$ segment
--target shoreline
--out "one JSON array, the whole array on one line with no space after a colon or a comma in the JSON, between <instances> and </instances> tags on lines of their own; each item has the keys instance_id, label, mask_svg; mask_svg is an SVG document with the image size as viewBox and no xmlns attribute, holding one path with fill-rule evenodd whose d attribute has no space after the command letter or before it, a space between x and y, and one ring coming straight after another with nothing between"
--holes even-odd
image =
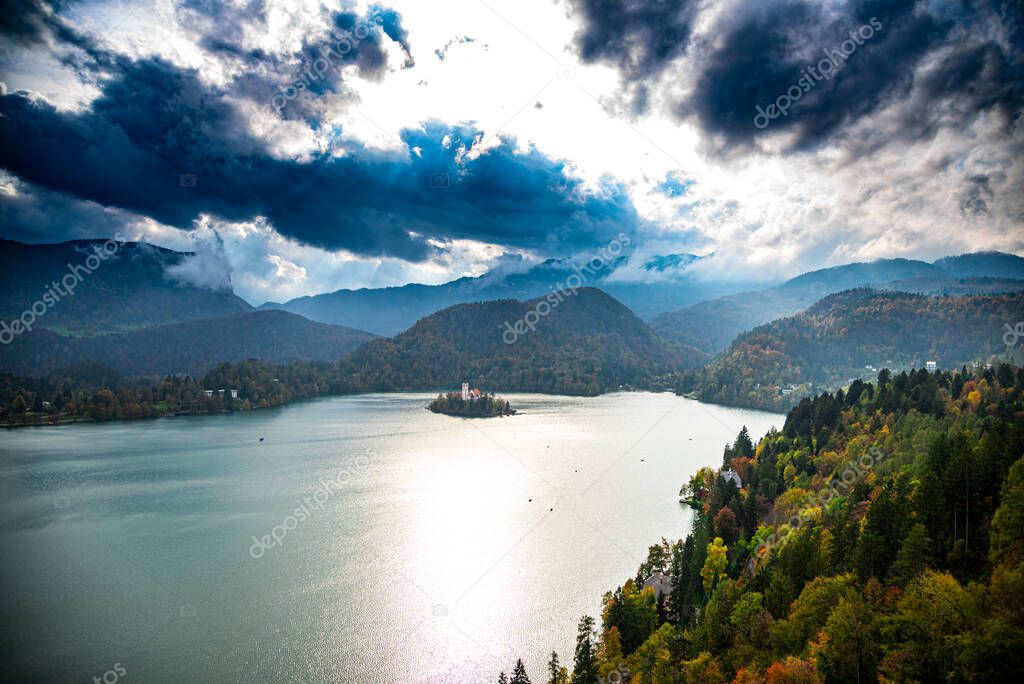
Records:
<instances>
[{"instance_id":1,"label":"shoreline","mask_svg":"<svg viewBox=\"0 0 1024 684\"><path fill-rule=\"evenodd\" d=\"M0 426L6 430L22 428L54 428L63 426L104 424L109 423L132 423L180 417L184 418L225 415L254 412L286 407L314 400L347 397L377 395L429 394L437 390L400 389L402 390L380 390L318 395L299 398L283 403L229 411L210 412L170 413L134 418L112 418L103 420L81 417L70 420L61 420L55 423L44 420L33 422L10 423L5 421ZM773 414L785 415L785 413L764 408L723 403L708 402L689 396L679 394L667 389L659 390L635 388L623 388L591 395L555 393L536 390L516 390L504 391L508 394L534 394L551 397L582 398L596 398L622 393L671 394L676 397L708 405ZM484 418L500 416L472 416L430 411L439 414L459 418ZM424 410L431 410L425 405ZM513 415L518 415L518 410Z\"/></svg>"}]
</instances>

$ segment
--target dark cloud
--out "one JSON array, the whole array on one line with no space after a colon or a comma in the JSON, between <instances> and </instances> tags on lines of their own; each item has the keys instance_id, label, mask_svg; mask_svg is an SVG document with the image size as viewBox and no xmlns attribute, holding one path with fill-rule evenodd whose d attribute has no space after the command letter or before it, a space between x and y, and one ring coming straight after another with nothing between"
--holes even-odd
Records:
<instances>
[{"instance_id":1,"label":"dark cloud","mask_svg":"<svg viewBox=\"0 0 1024 684\"><path fill-rule=\"evenodd\" d=\"M29 243L50 242L54 240L106 238L119 232L125 232L127 228L138 221L139 217L122 210L111 208L19 181L13 181L11 193L0 192L0 238L11 239Z\"/></svg>"},{"instance_id":2,"label":"dark cloud","mask_svg":"<svg viewBox=\"0 0 1024 684\"><path fill-rule=\"evenodd\" d=\"M960 199L960 209L962 214L974 216L989 213L988 203L995 197L990 184L990 178L985 175L976 175L969 178L965 189L962 193Z\"/></svg>"},{"instance_id":3,"label":"dark cloud","mask_svg":"<svg viewBox=\"0 0 1024 684\"><path fill-rule=\"evenodd\" d=\"M406 154L383 153L350 142L306 162L272 157L266 152L262 141L251 136L245 119L228 94L206 85L195 72L154 59L138 61L120 60L118 76L104 83L101 94L85 111L62 111L22 92L0 96L0 165L19 178L51 191L148 216L170 225L187 228L202 212L237 221L265 215L280 232L306 243L330 249L343 248L366 255L392 255L415 260L427 257L433 249L428 241L470 238L515 246L565 248L595 244L637 224L636 213L624 189L609 183L600 194L585 193L581 182L568 177L566 162L551 159L532 148L522 154L511 139L481 151L479 130L433 123L401 133Z\"/></svg>"},{"instance_id":4,"label":"dark cloud","mask_svg":"<svg viewBox=\"0 0 1024 684\"><path fill-rule=\"evenodd\" d=\"M55 57L76 70L86 61L96 66L102 61L103 51L98 48L93 40L84 35L62 17L61 12L79 3L74 0L0 0L0 55L10 46L29 47L40 45L53 49Z\"/></svg>"},{"instance_id":5,"label":"dark cloud","mask_svg":"<svg viewBox=\"0 0 1024 684\"><path fill-rule=\"evenodd\" d=\"M672 61L684 53L689 42L699 0L571 0L571 4L582 20L584 25L575 38L580 58L587 62L606 62L617 66L628 79L642 78L658 74Z\"/></svg>"},{"instance_id":6,"label":"dark cloud","mask_svg":"<svg viewBox=\"0 0 1024 684\"><path fill-rule=\"evenodd\" d=\"M67 3L53 3L40 0L0 0L0 34L9 40L24 44L29 44L42 41L48 36L55 22L55 6Z\"/></svg>"},{"instance_id":7,"label":"dark cloud","mask_svg":"<svg viewBox=\"0 0 1024 684\"><path fill-rule=\"evenodd\" d=\"M791 131L794 135L793 148L814 147L842 130L843 126L875 112L886 103L908 96L914 84L914 69L922 58L952 31L953 21L917 11L913 2L850 2L840 11L796 0L779 0L722 20L720 40L703 61L701 75L691 96L676 109L680 117L695 116L706 131L733 144L748 144L764 132ZM768 121L754 122L757 112L779 102L792 89L793 101L787 112Z\"/></svg>"},{"instance_id":8,"label":"dark cloud","mask_svg":"<svg viewBox=\"0 0 1024 684\"><path fill-rule=\"evenodd\" d=\"M663 93L678 118L697 122L718 150L751 148L763 136L785 131L791 135L791 150L807 150L840 139L863 154L891 141L894 134L904 143L927 138L942 126L964 127L981 112L999 110L1012 125L1024 110L1023 5L1019 0L950 0L944 3L909 0L849 0L832 4L799 0L765 0L700 6L708 18L709 32L693 35L696 2L629 3L625 1L570 0L585 23L575 40L581 59L616 64L634 92L634 112L644 111L644 89ZM875 115L894 103L906 106L896 131L886 131L887 138L862 141L844 139L847 126ZM765 126L754 125L758 109L774 104L792 88L796 100L784 115L780 113ZM837 59L827 78L808 75L845 44L855 50ZM693 88L683 99L673 96L682 73L693 74ZM872 23L880 28L851 36Z\"/></svg>"}]
</instances>

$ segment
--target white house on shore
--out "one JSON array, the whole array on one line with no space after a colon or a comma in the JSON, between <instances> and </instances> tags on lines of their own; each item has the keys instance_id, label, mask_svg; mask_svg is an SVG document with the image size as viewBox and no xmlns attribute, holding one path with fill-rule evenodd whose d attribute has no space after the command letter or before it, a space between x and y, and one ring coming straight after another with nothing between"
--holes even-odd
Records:
<instances>
[{"instance_id":1,"label":"white house on shore","mask_svg":"<svg viewBox=\"0 0 1024 684\"><path fill-rule=\"evenodd\" d=\"M671 595L672 591L671 580L670 576L659 572L653 575L644 582L642 589L653 588L656 596L659 600L663 597L667 597Z\"/></svg>"},{"instance_id":2,"label":"white house on shore","mask_svg":"<svg viewBox=\"0 0 1024 684\"><path fill-rule=\"evenodd\" d=\"M741 477L738 473L730 469L725 469L720 472L720 475L724 480L733 482L738 489L742 489L743 486Z\"/></svg>"}]
</instances>

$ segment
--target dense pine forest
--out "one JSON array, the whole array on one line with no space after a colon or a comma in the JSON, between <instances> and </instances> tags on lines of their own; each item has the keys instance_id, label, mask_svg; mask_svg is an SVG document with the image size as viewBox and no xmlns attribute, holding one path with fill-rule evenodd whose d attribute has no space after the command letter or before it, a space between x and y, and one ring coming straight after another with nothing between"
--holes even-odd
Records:
<instances>
[{"instance_id":1,"label":"dense pine forest","mask_svg":"<svg viewBox=\"0 0 1024 684\"><path fill-rule=\"evenodd\" d=\"M554 656L546 682L581 684L630 681L647 683L1018 682L1024 673L1024 370L1004 364L976 371L880 373L875 383L856 382L844 391L803 400L788 415L782 430L769 432L755 445L745 430L725 449L721 470L703 469L684 485L682 494L697 502L691 531L684 540L655 544L635 576L604 596L601 620L581 619L570 677ZM644 583L663 574L670 589L659 595Z\"/></svg>"}]
</instances>

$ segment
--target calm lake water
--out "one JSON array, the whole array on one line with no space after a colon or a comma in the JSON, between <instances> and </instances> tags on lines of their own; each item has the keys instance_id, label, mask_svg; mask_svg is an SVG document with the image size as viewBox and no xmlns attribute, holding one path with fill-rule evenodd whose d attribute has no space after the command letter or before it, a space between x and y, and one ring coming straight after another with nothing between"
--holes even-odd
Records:
<instances>
[{"instance_id":1,"label":"calm lake water","mask_svg":"<svg viewBox=\"0 0 1024 684\"><path fill-rule=\"evenodd\" d=\"M600 596L634 574L652 542L681 537L690 524L687 510L676 501L679 487L699 466L720 464L722 447L746 424L755 438L783 422L783 416L707 405L668 394L620 393L595 398L507 395L520 416L473 421L432 414L422 409L430 397L420 394L367 395L326 399L244 414L0 431L0 502L4 678L9 681L112 682L492 682L521 655L534 682L541 680L552 649L571 665L576 625L583 612L599 618Z\"/></svg>"}]
</instances>

